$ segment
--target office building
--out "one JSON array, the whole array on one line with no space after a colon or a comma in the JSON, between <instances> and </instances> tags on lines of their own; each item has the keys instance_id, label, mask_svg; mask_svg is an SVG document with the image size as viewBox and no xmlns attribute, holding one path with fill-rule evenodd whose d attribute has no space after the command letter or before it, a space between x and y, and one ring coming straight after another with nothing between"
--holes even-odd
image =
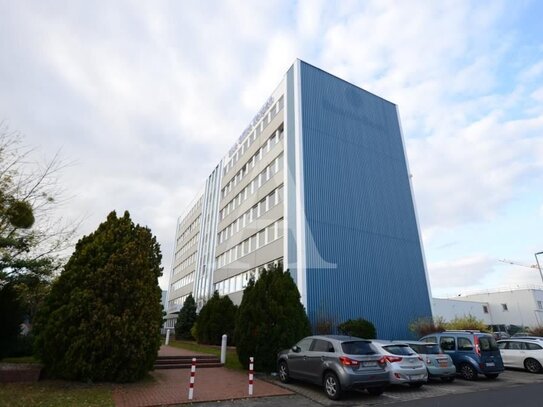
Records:
<instances>
[{"instance_id":1,"label":"office building","mask_svg":"<svg viewBox=\"0 0 543 407\"><path fill-rule=\"evenodd\" d=\"M402 338L408 335L408 323L416 318L431 315L430 295L404 145L396 105L304 62L297 60L267 101L207 179L204 190L177 223L175 256L170 277L168 304L170 323L190 292L200 307L216 290L222 295L229 295L236 304L241 301L243 289L251 277L258 278L259 271L271 264L280 265L291 273L312 324L327 320L335 325L351 318L366 318L376 325L379 337Z\"/></svg>"}]
</instances>

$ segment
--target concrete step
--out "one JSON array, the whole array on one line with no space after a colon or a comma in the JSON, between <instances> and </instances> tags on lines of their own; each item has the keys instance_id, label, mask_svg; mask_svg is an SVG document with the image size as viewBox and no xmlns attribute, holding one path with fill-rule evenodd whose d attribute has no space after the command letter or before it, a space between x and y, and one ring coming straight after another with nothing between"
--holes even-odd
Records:
<instances>
[{"instance_id":1,"label":"concrete step","mask_svg":"<svg viewBox=\"0 0 543 407\"><path fill-rule=\"evenodd\" d=\"M195 356L159 356L156 361L154 365L154 369L190 369L192 365L192 358L196 358L196 367L198 368L221 367L222 365L218 357L210 355L197 355Z\"/></svg>"}]
</instances>

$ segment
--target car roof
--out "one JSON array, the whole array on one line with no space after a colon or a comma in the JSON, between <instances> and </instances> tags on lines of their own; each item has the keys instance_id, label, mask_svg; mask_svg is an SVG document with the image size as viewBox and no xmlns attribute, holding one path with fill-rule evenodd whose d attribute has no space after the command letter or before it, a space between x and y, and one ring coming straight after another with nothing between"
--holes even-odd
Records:
<instances>
[{"instance_id":1,"label":"car roof","mask_svg":"<svg viewBox=\"0 0 543 407\"><path fill-rule=\"evenodd\" d=\"M307 338L318 339L329 340L333 340L342 342L351 341L366 341L370 342L372 341L361 338L352 336L342 335L314 335Z\"/></svg>"},{"instance_id":2,"label":"car roof","mask_svg":"<svg viewBox=\"0 0 543 407\"><path fill-rule=\"evenodd\" d=\"M514 337L503 339L496 342L515 341L543 341L543 337L536 337L532 336L528 337Z\"/></svg>"},{"instance_id":3,"label":"car roof","mask_svg":"<svg viewBox=\"0 0 543 407\"><path fill-rule=\"evenodd\" d=\"M409 340L403 341L400 340L396 341L393 342L397 343L405 344L412 345L410 344L417 345L435 345L438 343L432 342L427 342L421 341Z\"/></svg>"}]
</instances>

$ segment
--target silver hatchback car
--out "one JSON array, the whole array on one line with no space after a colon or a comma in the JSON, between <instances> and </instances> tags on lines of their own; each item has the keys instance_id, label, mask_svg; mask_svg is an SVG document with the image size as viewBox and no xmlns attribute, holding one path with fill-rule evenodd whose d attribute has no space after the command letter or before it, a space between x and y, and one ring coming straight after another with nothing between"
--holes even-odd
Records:
<instances>
[{"instance_id":1,"label":"silver hatchback car","mask_svg":"<svg viewBox=\"0 0 543 407\"><path fill-rule=\"evenodd\" d=\"M406 344L418 354L422 357L428 371L428 375L429 379L440 379L444 382L451 382L455 380L456 372L456 368L450 356L444 353L438 344L416 341L405 341L401 342Z\"/></svg>"},{"instance_id":2,"label":"silver hatchback car","mask_svg":"<svg viewBox=\"0 0 543 407\"><path fill-rule=\"evenodd\" d=\"M330 399L337 400L341 397L342 392L348 390L359 390L366 389L372 395L381 395L389 383L389 375L385 369L386 365L384 358L375 351L370 341L359 338L347 336L324 335L306 337L290 349L282 351L277 356L278 375L281 381L286 383L291 379L296 379L324 386L325 393Z\"/></svg>"},{"instance_id":3,"label":"silver hatchback car","mask_svg":"<svg viewBox=\"0 0 543 407\"><path fill-rule=\"evenodd\" d=\"M428 375L426 367L421 356L414 351L405 343L396 343L391 341L377 340L370 341L384 357L387 367L391 384L407 384L412 387L418 388L428 381Z\"/></svg>"}]
</instances>

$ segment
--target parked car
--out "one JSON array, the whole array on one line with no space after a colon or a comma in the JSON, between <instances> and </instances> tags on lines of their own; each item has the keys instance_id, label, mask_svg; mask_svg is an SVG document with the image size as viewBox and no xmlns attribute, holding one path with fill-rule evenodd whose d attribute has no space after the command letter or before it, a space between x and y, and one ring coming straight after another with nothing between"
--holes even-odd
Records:
<instances>
[{"instance_id":1,"label":"parked car","mask_svg":"<svg viewBox=\"0 0 543 407\"><path fill-rule=\"evenodd\" d=\"M521 331L516 333L511 336L512 338L523 337L527 337L534 336L527 332Z\"/></svg>"},{"instance_id":2,"label":"parked car","mask_svg":"<svg viewBox=\"0 0 543 407\"><path fill-rule=\"evenodd\" d=\"M381 340L372 340L371 342L384 357L387 367L391 384L407 384L412 387L418 388L428 381L428 373L422 357L419 355L405 343L399 343Z\"/></svg>"},{"instance_id":3,"label":"parked car","mask_svg":"<svg viewBox=\"0 0 543 407\"><path fill-rule=\"evenodd\" d=\"M418 341L402 341L423 358L423 362L425 362L428 373L428 379L440 379L445 382L450 382L454 381L456 374L456 368L450 356L444 353L438 344Z\"/></svg>"},{"instance_id":4,"label":"parked car","mask_svg":"<svg viewBox=\"0 0 543 407\"><path fill-rule=\"evenodd\" d=\"M339 400L343 391L359 389L365 389L372 395L381 395L389 383L389 378L384 358L371 345L371 341L349 336L323 335L321 336L312 336L304 338L290 349L281 351L277 357L279 379L285 383L292 379L296 379L324 386L325 393L330 399Z\"/></svg>"},{"instance_id":5,"label":"parked car","mask_svg":"<svg viewBox=\"0 0 543 407\"><path fill-rule=\"evenodd\" d=\"M496 340L506 339L510 338L510 335L506 332L502 331L498 331L496 332L492 332L492 334Z\"/></svg>"},{"instance_id":6,"label":"parked car","mask_svg":"<svg viewBox=\"0 0 543 407\"><path fill-rule=\"evenodd\" d=\"M474 331L467 330L463 331L446 331L430 334L420 339L420 341L431 343L438 343L444 352L451 357L456 367L458 373L466 380L477 380L479 374L483 374L490 379L496 379L504 370L502 358L495 339L491 334Z\"/></svg>"},{"instance_id":7,"label":"parked car","mask_svg":"<svg viewBox=\"0 0 543 407\"><path fill-rule=\"evenodd\" d=\"M542 371L543 359L543 340L537 339L524 339L510 338L510 339L498 341L497 343L500 350L504 365L509 368L523 368L532 373L538 373Z\"/></svg>"}]
</instances>

